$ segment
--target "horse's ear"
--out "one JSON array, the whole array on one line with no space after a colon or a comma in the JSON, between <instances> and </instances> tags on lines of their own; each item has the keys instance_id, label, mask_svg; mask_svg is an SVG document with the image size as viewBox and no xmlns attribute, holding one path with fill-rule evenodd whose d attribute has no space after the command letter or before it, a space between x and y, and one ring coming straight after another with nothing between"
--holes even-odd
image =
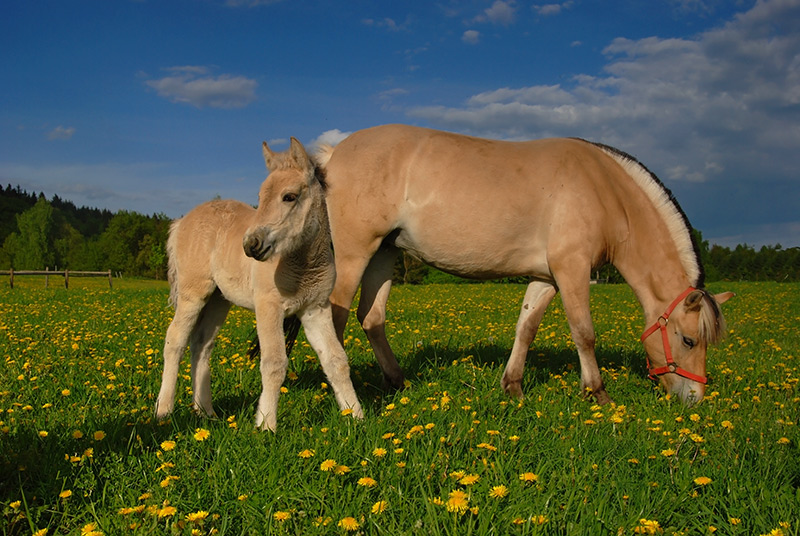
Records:
<instances>
[{"instance_id":1,"label":"horse's ear","mask_svg":"<svg viewBox=\"0 0 800 536\"><path fill-rule=\"evenodd\" d=\"M713 295L714 300L719 304L723 304L731 298L735 296L735 293L729 291L722 293Z\"/></svg>"},{"instance_id":2,"label":"horse's ear","mask_svg":"<svg viewBox=\"0 0 800 536\"><path fill-rule=\"evenodd\" d=\"M704 295L704 292L700 290L695 290L688 294L684 301L684 306L687 311L695 311L699 310L702 304L702 300Z\"/></svg>"},{"instance_id":3,"label":"horse's ear","mask_svg":"<svg viewBox=\"0 0 800 536\"><path fill-rule=\"evenodd\" d=\"M314 168L310 158L301 142L300 142L295 138L291 136L291 142L290 153L292 158L301 170L310 170Z\"/></svg>"},{"instance_id":4,"label":"horse's ear","mask_svg":"<svg viewBox=\"0 0 800 536\"><path fill-rule=\"evenodd\" d=\"M272 151L270 149L265 141L262 144L262 152L264 157L267 170L271 172L275 162L275 158L276 154Z\"/></svg>"}]
</instances>

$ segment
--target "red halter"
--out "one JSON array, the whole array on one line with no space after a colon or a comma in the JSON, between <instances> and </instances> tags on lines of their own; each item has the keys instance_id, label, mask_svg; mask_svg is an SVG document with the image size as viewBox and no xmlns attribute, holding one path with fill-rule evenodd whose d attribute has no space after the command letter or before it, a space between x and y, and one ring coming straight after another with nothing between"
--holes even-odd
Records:
<instances>
[{"instance_id":1,"label":"red halter","mask_svg":"<svg viewBox=\"0 0 800 536\"><path fill-rule=\"evenodd\" d=\"M668 373L674 373L685 378L704 384L707 384L707 378L691 373L680 367L673 360L667 332L667 325L669 321L669 317L677 305L691 293L696 290L694 287L689 287L670 304L665 313L660 316L655 323L644 332L640 339L642 342L657 330L661 331L663 345L667 364L666 366L655 368L650 368L650 361L648 355L647 362L651 379L657 379L658 376Z\"/></svg>"}]
</instances>

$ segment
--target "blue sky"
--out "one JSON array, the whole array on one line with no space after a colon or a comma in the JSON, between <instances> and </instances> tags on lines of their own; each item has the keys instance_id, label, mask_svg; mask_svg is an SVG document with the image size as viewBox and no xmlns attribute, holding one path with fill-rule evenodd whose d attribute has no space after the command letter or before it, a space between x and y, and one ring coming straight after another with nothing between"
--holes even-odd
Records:
<instances>
[{"instance_id":1,"label":"blue sky","mask_svg":"<svg viewBox=\"0 0 800 536\"><path fill-rule=\"evenodd\" d=\"M78 205L179 216L215 195L254 203L265 171L260 148L262 139L283 150L290 135L310 146L319 141L337 142L348 133L379 124L399 122L501 139L526 139L572 135L612 145L637 157L672 189L691 221L711 243L800 246L800 0L649 0L483 1L123 0L69 1L5 0L0 7L0 183L70 199Z\"/></svg>"}]
</instances>

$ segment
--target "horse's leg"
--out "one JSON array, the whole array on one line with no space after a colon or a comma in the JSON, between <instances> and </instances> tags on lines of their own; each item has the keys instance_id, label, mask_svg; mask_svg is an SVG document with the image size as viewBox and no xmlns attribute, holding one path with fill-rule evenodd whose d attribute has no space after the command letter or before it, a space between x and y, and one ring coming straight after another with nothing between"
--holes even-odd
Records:
<instances>
[{"instance_id":1,"label":"horse's leg","mask_svg":"<svg viewBox=\"0 0 800 536\"><path fill-rule=\"evenodd\" d=\"M502 388L510 395L521 398L523 394L521 385L527 353L534 338L547 307L555 295L557 290L553 284L540 281L532 281L527 288L516 329L514 344L501 381Z\"/></svg>"},{"instance_id":2,"label":"horse's leg","mask_svg":"<svg viewBox=\"0 0 800 536\"><path fill-rule=\"evenodd\" d=\"M210 417L216 416L212 404L210 377L210 357L215 343L215 339L228 313L231 304L219 292L215 292L202 311L190 337L190 345L192 360L191 374L192 378L193 400L193 407L195 411Z\"/></svg>"},{"instance_id":3,"label":"horse's leg","mask_svg":"<svg viewBox=\"0 0 800 536\"><path fill-rule=\"evenodd\" d=\"M344 333L353 301L370 257L349 256L337 249L335 256L336 280L330 298L334 328L341 344L344 340Z\"/></svg>"},{"instance_id":4,"label":"horse's leg","mask_svg":"<svg viewBox=\"0 0 800 536\"><path fill-rule=\"evenodd\" d=\"M324 307L308 309L302 313L301 318L307 339L318 356L322 367L333 388L339 406L341 410L351 409L353 416L359 419L363 418L363 412L352 383L347 355L337 337L332 320L331 307L328 305Z\"/></svg>"},{"instance_id":5,"label":"horse's leg","mask_svg":"<svg viewBox=\"0 0 800 536\"><path fill-rule=\"evenodd\" d=\"M164 364L161 388L155 406L155 414L158 419L162 419L169 415L174 410L176 384L179 371L180 362L189 340L190 335L206 303L206 298L189 299L179 295L175 307L175 314L166 332L164 350Z\"/></svg>"},{"instance_id":6,"label":"horse's leg","mask_svg":"<svg viewBox=\"0 0 800 536\"><path fill-rule=\"evenodd\" d=\"M256 301L256 318L259 343L261 351L260 368L262 383L262 389L256 413L255 424L259 429L275 431L277 422L277 408L281 385L285 379L288 363L283 334L283 324L284 316L279 304L272 304L265 300L264 304Z\"/></svg>"},{"instance_id":7,"label":"horse's leg","mask_svg":"<svg viewBox=\"0 0 800 536\"><path fill-rule=\"evenodd\" d=\"M363 276L357 316L366 334L373 349L384 376L384 382L389 388L399 389L404 386L404 375L388 342L385 331L386 306L391 288L393 267L399 251L398 248L383 246L374 254Z\"/></svg>"},{"instance_id":8,"label":"horse's leg","mask_svg":"<svg viewBox=\"0 0 800 536\"><path fill-rule=\"evenodd\" d=\"M594 397L599 404L605 404L611 402L604 386L595 355L595 334L591 317L590 306L590 287L589 283L590 265L572 256L563 266L570 266L562 272L556 274L557 283L561 294L572 337L578 352L581 368L581 388L585 397Z\"/></svg>"}]
</instances>

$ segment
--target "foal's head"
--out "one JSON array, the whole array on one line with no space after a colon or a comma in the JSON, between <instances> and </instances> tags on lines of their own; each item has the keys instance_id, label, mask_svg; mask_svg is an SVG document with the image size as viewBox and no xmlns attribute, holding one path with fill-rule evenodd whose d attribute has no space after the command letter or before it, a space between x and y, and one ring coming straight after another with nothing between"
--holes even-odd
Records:
<instances>
[{"instance_id":1,"label":"foal's head","mask_svg":"<svg viewBox=\"0 0 800 536\"><path fill-rule=\"evenodd\" d=\"M707 348L709 344L715 344L726 335L726 325L719 306L734 295L729 292L713 295L704 290L689 289L688 294L674 305L674 309L666 312L667 320L662 317L642 336L651 367L651 374L657 377L667 392L678 396L681 400L690 404L700 402L705 392ZM664 343L663 334L665 330L668 342Z\"/></svg>"},{"instance_id":2,"label":"foal's head","mask_svg":"<svg viewBox=\"0 0 800 536\"><path fill-rule=\"evenodd\" d=\"M259 203L254 219L244 235L243 246L246 255L260 261L264 261L275 255L280 255L306 245L318 235L322 226L320 206L323 202L323 185L316 175L316 168L300 142L292 137L290 150L278 153L272 152L265 141L263 145L263 153L267 169L270 173L261 186L259 193Z\"/></svg>"}]
</instances>

